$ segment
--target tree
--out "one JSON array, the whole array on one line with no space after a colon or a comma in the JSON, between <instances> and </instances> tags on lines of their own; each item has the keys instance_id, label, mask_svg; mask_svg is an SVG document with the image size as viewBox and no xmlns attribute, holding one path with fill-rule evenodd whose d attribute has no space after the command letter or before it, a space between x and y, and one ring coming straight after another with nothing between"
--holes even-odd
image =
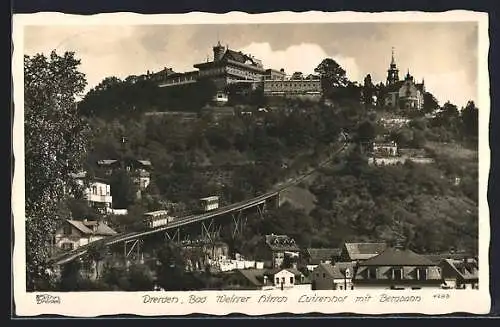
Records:
<instances>
[{"instance_id":1,"label":"tree","mask_svg":"<svg viewBox=\"0 0 500 327\"><path fill-rule=\"evenodd\" d=\"M429 92L425 92L424 95L423 113L431 113L435 111L440 108L440 107L437 100L434 96L434 95Z\"/></svg>"},{"instance_id":2,"label":"tree","mask_svg":"<svg viewBox=\"0 0 500 327\"><path fill-rule=\"evenodd\" d=\"M60 57L54 50L49 57L40 54L24 57L25 117L25 130L26 222L26 251L27 289L32 291L37 289L37 282L47 278L45 263L49 255L51 239L62 218L56 209L65 196L64 191L77 188L70 174L80 171L88 144L87 125L78 116L75 101L75 97L83 92L86 85L85 75L77 70L81 60L76 59L73 52L67 52Z\"/></svg>"},{"instance_id":3,"label":"tree","mask_svg":"<svg viewBox=\"0 0 500 327\"><path fill-rule=\"evenodd\" d=\"M473 101L469 101L466 107L462 110L461 117L462 122L465 136L477 141L478 136L478 109Z\"/></svg>"},{"instance_id":4,"label":"tree","mask_svg":"<svg viewBox=\"0 0 500 327\"><path fill-rule=\"evenodd\" d=\"M330 58L326 58L316 67L314 71L320 75L323 90L325 94L329 94L333 88L340 87L344 87L348 85L348 80L346 76L346 72L335 60Z\"/></svg>"},{"instance_id":5,"label":"tree","mask_svg":"<svg viewBox=\"0 0 500 327\"><path fill-rule=\"evenodd\" d=\"M128 173L128 172L122 169L118 169L113 172L110 179L110 184L111 194L113 197L113 207L118 208L127 208L134 203L137 197L138 188L137 187Z\"/></svg>"},{"instance_id":6,"label":"tree","mask_svg":"<svg viewBox=\"0 0 500 327\"><path fill-rule=\"evenodd\" d=\"M303 73L301 72L294 72L292 75L291 79L294 80L299 80L303 79Z\"/></svg>"}]
</instances>

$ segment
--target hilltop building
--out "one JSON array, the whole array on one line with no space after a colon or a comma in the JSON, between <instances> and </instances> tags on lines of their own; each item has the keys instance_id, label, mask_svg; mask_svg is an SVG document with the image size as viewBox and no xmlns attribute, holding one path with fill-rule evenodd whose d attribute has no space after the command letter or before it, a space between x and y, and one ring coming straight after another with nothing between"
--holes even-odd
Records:
<instances>
[{"instance_id":1,"label":"hilltop building","mask_svg":"<svg viewBox=\"0 0 500 327\"><path fill-rule=\"evenodd\" d=\"M88 184L84 183L87 177L87 172L81 172L73 175L72 176L77 184L83 188L83 196L88 203L90 207L97 209L100 213L104 215L108 213L112 210L112 198L111 194L110 185L106 179L100 178L95 177L88 181Z\"/></svg>"},{"instance_id":2,"label":"hilltop building","mask_svg":"<svg viewBox=\"0 0 500 327\"><path fill-rule=\"evenodd\" d=\"M394 48L392 52L391 62L388 69L386 82L384 90L384 104L388 107L397 110L411 111L412 110L420 110L423 108L425 88L424 80L418 84L410 74L409 69L403 81L399 79L399 70L396 63L394 55Z\"/></svg>"},{"instance_id":3,"label":"hilltop building","mask_svg":"<svg viewBox=\"0 0 500 327\"><path fill-rule=\"evenodd\" d=\"M254 90L259 89L266 95L294 96L299 95L320 95L322 90L321 86L321 82L318 76L312 75L305 77L293 75L291 77L287 76L283 67L279 70L267 68L266 70L261 60L251 55L230 49L228 45L224 46L219 42L213 48L213 56L210 61L208 57L206 62L198 63L192 66L198 70L182 73L176 72L171 68L166 67L161 71L154 73L147 72L144 78L157 82L160 87L169 87L190 84L205 79L211 80L215 85L218 92L214 99L215 103L223 103L227 102L227 95L224 93L229 85L239 85L246 89Z\"/></svg>"}]
</instances>

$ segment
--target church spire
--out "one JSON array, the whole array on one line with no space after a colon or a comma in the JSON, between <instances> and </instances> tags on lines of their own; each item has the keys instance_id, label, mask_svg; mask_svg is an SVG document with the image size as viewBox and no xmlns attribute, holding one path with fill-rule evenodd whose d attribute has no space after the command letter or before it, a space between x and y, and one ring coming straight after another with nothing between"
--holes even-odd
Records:
<instances>
[{"instance_id":1,"label":"church spire","mask_svg":"<svg viewBox=\"0 0 500 327\"><path fill-rule=\"evenodd\" d=\"M388 70L387 81L387 85L391 85L394 84L399 81L399 77L398 75L399 71L396 64L395 60L394 51L394 47L392 47L391 56L391 61L390 66Z\"/></svg>"}]
</instances>

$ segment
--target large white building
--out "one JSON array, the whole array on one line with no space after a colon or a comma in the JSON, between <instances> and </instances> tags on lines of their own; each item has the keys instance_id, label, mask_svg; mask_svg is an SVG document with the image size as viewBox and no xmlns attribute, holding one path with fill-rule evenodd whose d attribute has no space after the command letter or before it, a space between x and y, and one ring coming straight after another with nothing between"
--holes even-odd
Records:
<instances>
[{"instance_id":1,"label":"large white building","mask_svg":"<svg viewBox=\"0 0 500 327\"><path fill-rule=\"evenodd\" d=\"M103 214L109 213L112 208L112 199L110 186L106 180L98 178L94 178L90 180L88 185L85 185L85 179L87 174L84 172L77 174L73 175L77 184L83 187L83 193L84 197L88 202L90 206L95 208Z\"/></svg>"},{"instance_id":2,"label":"large white building","mask_svg":"<svg viewBox=\"0 0 500 327\"><path fill-rule=\"evenodd\" d=\"M102 222L83 220L84 221L72 220L65 220L61 226L56 230L53 241L55 247L65 250L72 250L106 237L112 236L118 233Z\"/></svg>"}]
</instances>

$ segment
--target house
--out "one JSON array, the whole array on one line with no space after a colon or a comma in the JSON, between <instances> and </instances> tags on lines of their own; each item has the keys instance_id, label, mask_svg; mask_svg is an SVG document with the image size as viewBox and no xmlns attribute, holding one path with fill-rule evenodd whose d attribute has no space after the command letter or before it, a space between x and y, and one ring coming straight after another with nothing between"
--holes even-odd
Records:
<instances>
[{"instance_id":1,"label":"house","mask_svg":"<svg viewBox=\"0 0 500 327\"><path fill-rule=\"evenodd\" d=\"M99 172L106 176L110 176L116 169L123 168L130 173L131 177L134 182L138 187L139 191L143 191L149 186L150 182L150 178L152 165L150 161L148 160L122 159L124 160L108 159L97 161L97 165L99 169Z\"/></svg>"},{"instance_id":2,"label":"house","mask_svg":"<svg viewBox=\"0 0 500 327\"><path fill-rule=\"evenodd\" d=\"M340 261L341 249L339 248L307 248L304 255L307 262L307 269L312 272L319 264L324 263L329 263L336 262Z\"/></svg>"},{"instance_id":3,"label":"house","mask_svg":"<svg viewBox=\"0 0 500 327\"><path fill-rule=\"evenodd\" d=\"M229 290L261 290L267 287L272 287L272 283L268 279L264 277L265 271L264 269L237 269L228 274L226 279L224 283L224 289Z\"/></svg>"},{"instance_id":4,"label":"house","mask_svg":"<svg viewBox=\"0 0 500 327\"><path fill-rule=\"evenodd\" d=\"M351 262L338 262L334 264L326 263L322 263L317 266L312 273L312 282L311 286L312 290L349 290L353 289L352 279L355 267L355 263Z\"/></svg>"},{"instance_id":5,"label":"house","mask_svg":"<svg viewBox=\"0 0 500 327\"><path fill-rule=\"evenodd\" d=\"M478 264L477 260L470 258L461 260L453 259L443 259L439 265L441 269L443 281L443 288L462 289L477 289L479 280L478 271Z\"/></svg>"},{"instance_id":6,"label":"house","mask_svg":"<svg viewBox=\"0 0 500 327\"><path fill-rule=\"evenodd\" d=\"M389 247L379 254L358 263L353 279L354 289L410 289L433 288L440 288L442 281L440 268L434 263L424 256L407 249Z\"/></svg>"},{"instance_id":7,"label":"house","mask_svg":"<svg viewBox=\"0 0 500 327\"><path fill-rule=\"evenodd\" d=\"M301 272L294 268L286 268L284 269L278 268L269 270L264 273L264 277L271 282L275 289L279 289L283 290L286 289L295 288L300 285L308 285L306 278Z\"/></svg>"},{"instance_id":8,"label":"house","mask_svg":"<svg viewBox=\"0 0 500 327\"><path fill-rule=\"evenodd\" d=\"M58 248L66 250L71 250L106 237L112 236L118 233L102 222L85 220L81 221L77 220L65 220L61 226L56 230L54 238L54 245Z\"/></svg>"},{"instance_id":9,"label":"house","mask_svg":"<svg viewBox=\"0 0 500 327\"><path fill-rule=\"evenodd\" d=\"M272 268L279 268L283 264L285 257L293 258L291 260L296 260L300 255L300 249L296 243L294 239L286 235L279 235L272 234L268 235L265 235L263 239L257 246L256 253L257 253L256 257L264 261L265 267Z\"/></svg>"},{"instance_id":10,"label":"house","mask_svg":"<svg viewBox=\"0 0 500 327\"><path fill-rule=\"evenodd\" d=\"M373 155L376 157L394 157L398 155L398 149L397 145L393 140L392 142L384 143L373 143L372 146Z\"/></svg>"},{"instance_id":11,"label":"house","mask_svg":"<svg viewBox=\"0 0 500 327\"><path fill-rule=\"evenodd\" d=\"M345 243L341 250L340 261L345 262L359 261L366 260L378 255L385 250L387 246L386 243Z\"/></svg>"},{"instance_id":12,"label":"house","mask_svg":"<svg viewBox=\"0 0 500 327\"><path fill-rule=\"evenodd\" d=\"M252 268L248 269L240 269L234 270L232 274L230 274L225 283L225 287L228 289L253 290L268 290L277 289L282 290L299 288L310 289L310 285L306 277L299 271L293 268L287 268L283 269L279 268L270 270L264 269L257 269Z\"/></svg>"},{"instance_id":13,"label":"house","mask_svg":"<svg viewBox=\"0 0 500 327\"><path fill-rule=\"evenodd\" d=\"M95 177L87 183L84 182L87 177L87 172L82 172L77 174L73 174L72 176L77 184L83 188L83 196L88 202L89 206L97 209L100 213L104 215L110 212L112 205L112 198L111 193L110 186L106 179Z\"/></svg>"}]
</instances>

